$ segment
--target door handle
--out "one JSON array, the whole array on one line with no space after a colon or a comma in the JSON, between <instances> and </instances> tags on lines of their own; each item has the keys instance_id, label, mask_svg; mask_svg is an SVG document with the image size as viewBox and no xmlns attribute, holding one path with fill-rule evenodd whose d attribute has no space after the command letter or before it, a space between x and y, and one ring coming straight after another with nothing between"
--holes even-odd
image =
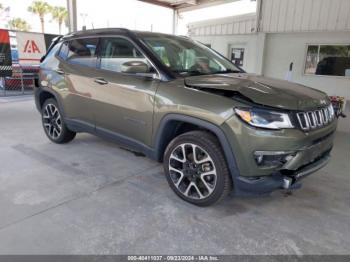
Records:
<instances>
[{"instance_id":1,"label":"door handle","mask_svg":"<svg viewBox=\"0 0 350 262\"><path fill-rule=\"evenodd\" d=\"M100 78L95 78L94 81L95 82L102 85L108 84L108 81L104 80L106 79Z\"/></svg>"},{"instance_id":2,"label":"door handle","mask_svg":"<svg viewBox=\"0 0 350 262\"><path fill-rule=\"evenodd\" d=\"M55 72L61 75L65 75L65 72L64 71L60 69L56 69Z\"/></svg>"}]
</instances>

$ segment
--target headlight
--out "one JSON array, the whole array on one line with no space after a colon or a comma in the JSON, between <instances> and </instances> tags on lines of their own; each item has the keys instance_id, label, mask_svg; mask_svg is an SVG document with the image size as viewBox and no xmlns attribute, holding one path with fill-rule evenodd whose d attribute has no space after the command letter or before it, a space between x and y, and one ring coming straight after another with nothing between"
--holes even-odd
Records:
<instances>
[{"instance_id":1,"label":"headlight","mask_svg":"<svg viewBox=\"0 0 350 262\"><path fill-rule=\"evenodd\" d=\"M251 125L257 127L272 129L292 128L294 127L291 122L289 115L286 113L277 112L260 109L256 109L252 108L248 109L242 108L235 108L236 113L242 120Z\"/></svg>"},{"instance_id":2,"label":"headlight","mask_svg":"<svg viewBox=\"0 0 350 262\"><path fill-rule=\"evenodd\" d=\"M335 113L334 108L332 104L331 103L328 107L329 117L330 121L333 120L333 119L335 115Z\"/></svg>"}]
</instances>

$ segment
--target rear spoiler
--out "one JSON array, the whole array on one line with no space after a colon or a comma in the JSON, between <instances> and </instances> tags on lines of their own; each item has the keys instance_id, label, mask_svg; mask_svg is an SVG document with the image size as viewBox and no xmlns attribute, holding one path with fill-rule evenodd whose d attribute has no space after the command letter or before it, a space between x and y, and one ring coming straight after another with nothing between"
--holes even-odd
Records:
<instances>
[{"instance_id":1,"label":"rear spoiler","mask_svg":"<svg viewBox=\"0 0 350 262\"><path fill-rule=\"evenodd\" d=\"M45 55L41 57L40 62L40 63L43 62L47 55L56 44L60 41L63 36L58 36L54 38L53 39Z\"/></svg>"}]
</instances>

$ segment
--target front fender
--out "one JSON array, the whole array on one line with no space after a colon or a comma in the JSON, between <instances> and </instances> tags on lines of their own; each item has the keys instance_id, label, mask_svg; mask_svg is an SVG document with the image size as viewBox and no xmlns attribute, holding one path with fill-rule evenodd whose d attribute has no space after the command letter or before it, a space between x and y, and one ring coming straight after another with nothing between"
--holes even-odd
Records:
<instances>
[{"instance_id":1,"label":"front fender","mask_svg":"<svg viewBox=\"0 0 350 262\"><path fill-rule=\"evenodd\" d=\"M234 182L239 175L239 170L237 166L236 159L234 153L226 136L223 130L218 126L205 120L185 115L177 114L173 113L169 113L162 118L153 139L156 157L157 160L160 160L167 144L167 137L171 136L172 128L172 122L179 122L193 124L198 126L211 132L216 135L223 150L230 173Z\"/></svg>"}]
</instances>

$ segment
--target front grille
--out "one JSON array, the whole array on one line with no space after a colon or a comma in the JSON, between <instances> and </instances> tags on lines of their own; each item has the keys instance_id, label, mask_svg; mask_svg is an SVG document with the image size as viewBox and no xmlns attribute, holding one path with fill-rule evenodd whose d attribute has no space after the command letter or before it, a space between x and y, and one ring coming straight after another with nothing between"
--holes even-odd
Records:
<instances>
[{"instance_id":1,"label":"front grille","mask_svg":"<svg viewBox=\"0 0 350 262\"><path fill-rule=\"evenodd\" d=\"M306 112L300 112L296 114L300 126L302 130L307 131L323 127L330 123L334 120L335 116L334 110L332 105L329 105L329 106L315 110Z\"/></svg>"}]
</instances>

